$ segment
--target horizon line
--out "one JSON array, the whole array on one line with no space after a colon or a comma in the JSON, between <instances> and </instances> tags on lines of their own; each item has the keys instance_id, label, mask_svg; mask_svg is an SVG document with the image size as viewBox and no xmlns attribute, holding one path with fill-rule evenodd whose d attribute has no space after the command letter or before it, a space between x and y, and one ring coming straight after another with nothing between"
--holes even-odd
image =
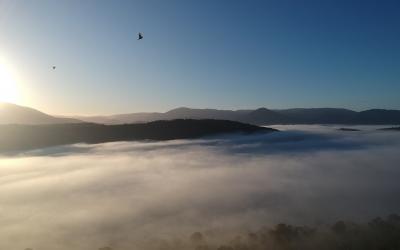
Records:
<instances>
[{"instance_id":1,"label":"horizon line","mask_svg":"<svg viewBox=\"0 0 400 250\"><path fill-rule=\"evenodd\" d=\"M74 113L70 114L55 114L51 112L47 112L37 108L25 105L9 102L1 102L0 100L0 105L13 105L17 106L32 109L44 113L48 115L59 117L98 117L96 116L102 117L122 115L128 114L147 113L158 113L160 114L169 112L174 110L181 109L204 110L232 111L241 111L248 110L252 111L260 109L265 109L273 111L287 110L296 109L339 109L351 111L356 112L361 112L371 110L391 110L400 111L400 109L390 108L391 109L385 108L369 108L360 110L356 110L348 108L340 107L302 107L280 108L268 108L264 106L255 108L243 108L235 109L215 108L205 107L203 108L195 107L179 106L175 108L169 109L165 111L148 111L126 112L106 114L78 114Z\"/></svg>"}]
</instances>

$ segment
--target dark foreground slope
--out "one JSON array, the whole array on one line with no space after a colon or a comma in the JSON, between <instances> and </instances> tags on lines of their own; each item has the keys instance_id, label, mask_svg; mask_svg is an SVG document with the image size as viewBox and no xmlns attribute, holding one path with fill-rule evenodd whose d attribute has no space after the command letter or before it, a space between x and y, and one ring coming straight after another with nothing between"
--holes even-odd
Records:
<instances>
[{"instance_id":1,"label":"dark foreground slope","mask_svg":"<svg viewBox=\"0 0 400 250\"><path fill-rule=\"evenodd\" d=\"M400 249L400 216L395 213L384 218L377 217L366 223L356 223L348 221L337 221L336 223L316 226L297 226L281 223L272 228L264 227L258 230L239 234L230 238L224 239L223 237L217 238L214 234L198 232L192 233L187 239L181 240L178 244L176 239L172 240L160 241L158 249L169 250L197 249L218 250L314 250L396 250ZM100 249L113 249L108 247Z\"/></svg>"},{"instance_id":2,"label":"dark foreground slope","mask_svg":"<svg viewBox=\"0 0 400 250\"><path fill-rule=\"evenodd\" d=\"M118 141L143 140L161 140L184 139L195 138L224 133L239 133L272 132L276 129L265 128L237 122L222 120L186 120L181 119L169 121L156 121L148 123L136 124L114 125L104 125L87 123L75 124L35 125L0 125L0 152L8 152L12 151L33 149L52 146L79 143L98 143Z\"/></svg>"}]
</instances>

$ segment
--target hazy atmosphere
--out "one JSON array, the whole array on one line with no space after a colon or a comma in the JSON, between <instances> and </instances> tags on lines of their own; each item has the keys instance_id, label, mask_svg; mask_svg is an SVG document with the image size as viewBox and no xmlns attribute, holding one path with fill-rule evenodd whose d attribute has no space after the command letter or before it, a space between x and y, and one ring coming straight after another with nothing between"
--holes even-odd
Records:
<instances>
[{"instance_id":1,"label":"hazy atmosphere","mask_svg":"<svg viewBox=\"0 0 400 250\"><path fill-rule=\"evenodd\" d=\"M57 0L0 0L0 250L400 250L400 0Z\"/></svg>"},{"instance_id":2,"label":"hazy atmosphere","mask_svg":"<svg viewBox=\"0 0 400 250\"><path fill-rule=\"evenodd\" d=\"M0 197L1 209L0 248L10 250L31 247L35 249L97 249L103 246L110 246L116 249L158 249L162 239L183 239L197 231L205 232L217 239L226 235L271 225L282 222L318 225L341 219L364 221L373 217L396 212L400 210L398 175L400 136L398 132L376 132L376 126L360 126L364 131L354 132L338 131L336 126L278 126L283 132L251 136L223 136L193 140L180 140L164 142L125 142L91 145L79 144L32 151L0 159Z\"/></svg>"}]
</instances>

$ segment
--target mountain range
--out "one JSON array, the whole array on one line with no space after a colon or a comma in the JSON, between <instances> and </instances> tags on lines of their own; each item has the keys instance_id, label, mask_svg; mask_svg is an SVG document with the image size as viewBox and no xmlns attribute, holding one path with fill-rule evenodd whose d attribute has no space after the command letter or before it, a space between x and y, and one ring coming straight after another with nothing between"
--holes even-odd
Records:
<instances>
[{"instance_id":1,"label":"mountain range","mask_svg":"<svg viewBox=\"0 0 400 250\"><path fill-rule=\"evenodd\" d=\"M236 121L246 123L257 125L292 124L347 124L351 125L360 124L400 124L400 110L372 109L359 112L347 109L335 108L305 108L283 109L279 110L263 108L243 110L196 109L183 107L174 109L163 113L154 112L144 113L134 113L105 116L86 116L60 117L52 116L31 108L19 106L14 104L2 103L0 106L0 124L49 124L80 123L85 122L111 125L120 124L141 123L162 120L187 119L215 119Z\"/></svg>"},{"instance_id":2,"label":"mountain range","mask_svg":"<svg viewBox=\"0 0 400 250\"><path fill-rule=\"evenodd\" d=\"M265 108L261 108L252 110L229 110L207 109L195 109L182 107L163 113L139 113L123 114L107 116L94 116L88 117L78 116L74 118L84 121L97 123L108 124L138 123L159 120L188 119L218 119L229 120L258 125L291 124L359 124L400 124L400 110L371 109L359 112L347 109L335 108L297 108L291 109L273 110Z\"/></svg>"}]
</instances>

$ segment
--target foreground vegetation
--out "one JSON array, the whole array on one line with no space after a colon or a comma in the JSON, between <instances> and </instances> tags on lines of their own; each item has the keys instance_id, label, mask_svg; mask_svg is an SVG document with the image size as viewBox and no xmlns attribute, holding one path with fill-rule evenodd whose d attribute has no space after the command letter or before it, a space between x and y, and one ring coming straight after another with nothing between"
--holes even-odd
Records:
<instances>
[{"instance_id":1,"label":"foreground vegetation","mask_svg":"<svg viewBox=\"0 0 400 250\"><path fill-rule=\"evenodd\" d=\"M213 234L207 233L196 232L190 235L186 239L160 240L155 240L148 245L140 247L140 249L175 250L400 250L400 215L393 214L383 218L378 217L366 223L358 223L341 221L328 225L314 227L304 226L296 226L285 224L278 224L271 228L264 227L254 232L243 233L233 237L223 239ZM97 249L100 250L118 250L118 247L105 246ZM33 250L31 247L24 250Z\"/></svg>"},{"instance_id":2,"label":"foreground vegetation","mask_svg":"<svg viewBox=\"0 0 400 250\"><path fill-rule=\"evenodd\" d=\"M263 228L255 232L251 232L234 237L221 244L215 244L205 234L198 232L192 234L188 240L187 244L180 242L164 242L159 246L159 250L182 249L207 250L301 250L389 250L396 250L400 249L400 216L393 214L383 218L376 218L367 223L360 224L351 222L339 221L331 225L320 226L316 227L300 226L296 226L284 224L279 224L272 228Z\"/></svg>"}]
</instances>

